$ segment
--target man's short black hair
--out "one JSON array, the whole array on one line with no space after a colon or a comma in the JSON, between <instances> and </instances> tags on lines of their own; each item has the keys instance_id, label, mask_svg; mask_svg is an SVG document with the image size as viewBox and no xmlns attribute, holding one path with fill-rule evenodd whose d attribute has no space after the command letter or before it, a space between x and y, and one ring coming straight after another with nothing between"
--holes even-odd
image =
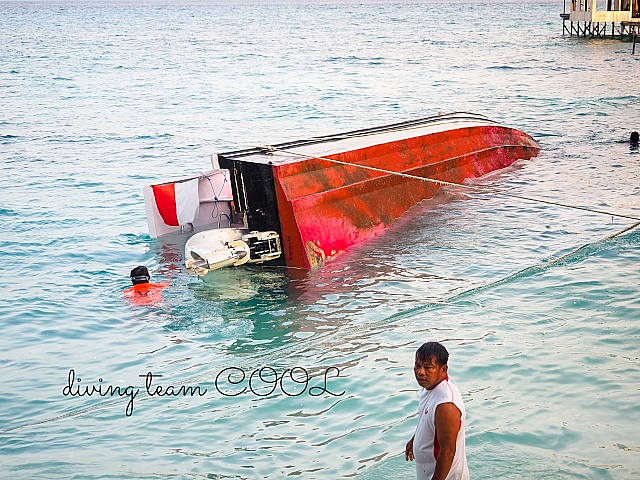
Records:
<instances>
[{"instance_id":1,"label":"man's short black hair","mask_svg":"<svg viewBox=\"0 0 640 480\"><path fill-rule=\"evenodd\" d=\"M134 285L141 284L149 282L150 276L148 270L145 266L139 266L131 270L130 275L131 280Z\"/></svg>"},{"instance_id":2,"label":"man's short black hair","mask_svg":"<svg viewBox=\"0 0 640 480\"><path fill-rule=\"evenodd\" d=\"M427 359L433 358L438 366L442 366L447 365L449 355L447 350L443 345L437 342L426 342L417 350L416 355L417 360L421 362L425 362L429 360Z\"/></svg>"}]
</instances>

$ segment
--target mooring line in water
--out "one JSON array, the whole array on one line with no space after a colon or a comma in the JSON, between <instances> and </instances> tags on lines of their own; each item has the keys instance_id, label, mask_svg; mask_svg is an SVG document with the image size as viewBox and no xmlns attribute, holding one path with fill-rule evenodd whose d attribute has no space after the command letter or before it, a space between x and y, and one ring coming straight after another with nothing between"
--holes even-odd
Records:
<instances>
[{"instance_id":1,"label":"mooring line in water","mask_svg":"<svg viewBox=\"0 0 640 480\"><path fill-rule=\"evenodd\" d=\"M557 259L549 262L547 265L551 265L560 262L573 255L585 249L590 246L597 245L595 244L601 243L619 236L627 232L640 226L640 222L639 222L625 228L622 230L614 234L597 241L590 244L584 245L576 250Z\"/></svg>"},{"instance_id":2,"label":"mooring line in water","mask_svg":"<svg viewBox=\"0 0 640 480\"><path fill-rule=\"evenodd\" d=\"M508 193L494 188L473 186L439 180L427 177L422 177L414 175L363 165L323 157L315 156L283 149L268 145L255 147L272 152L281 152L287 154L349 166L356 167L378 172L426 182L433 183L444 186L448 186L462 188L475 191L479 193L499 195L527 201L552 205L594 213L603 215L640 221L639 217L604 211L592 208L576 206L559 202L520 195ZM494 146L445 159L440 162L444 162L469 156L500 148L509 147L534 148L524 145L516 145L506 144L504 145Z\"/></svg>"},{"instance_id":3,"label":"mooring line in water","mask_svg":"<svg viewBox=\"0 0 640 480\"><path fill-rule=\"evenodd\" d=\"M482 291L505 284L513 280L538 273L545 270L549 267L560 263L589 248L617 237L640 226L640 221L611 235L591 243L582 246L556 259L537 265L530 266L495 281L466 290L448 297L439 302L429 302L395 314L377 322L344 332L343 333L365 329L367 327L374 327L390 323L396 323L411 314L426 311L430 309L452 305L461 300Z\"/></svg>"},{"instance_id":4,"label":"mooring line in water","mask_svg":"<svg viewBox=\"0 0 640 480\"><path fill-rule=\"evenodd\" d=\"M327 342L339 335L343 341L345 336L384 325L400 323L413 314L420 313L433 309L454 305L461 300L482 291L502 285L513 280L541 272L549 267L560 263L591 247L620 236L640 226L640 221L611 235L591 243L582 246L556 259L528 267L495 281L469 289L445 298L441 301L431 301L394 314L381 320L354 327L343 329L339 328L333 331L303 340L292 345L286 346L261 356L251 358L234 366L241 367L249 365L264 365L266 360L275 358L282 359L289 357L311 346ZM97 410L110 407L122 402L122 397L113 400L69 412L34 422L0 430L0 435L27 428L37 426L54 421L81 415ZM190 378L183 382L175 384L176 387L196 383L210 378L213 373L206 373ZM135 401L140 402L148 400L155 397L149 396L143 396ZM479 339L485 338L493 333L489 332Z\"/></svg>"}]
</instances>

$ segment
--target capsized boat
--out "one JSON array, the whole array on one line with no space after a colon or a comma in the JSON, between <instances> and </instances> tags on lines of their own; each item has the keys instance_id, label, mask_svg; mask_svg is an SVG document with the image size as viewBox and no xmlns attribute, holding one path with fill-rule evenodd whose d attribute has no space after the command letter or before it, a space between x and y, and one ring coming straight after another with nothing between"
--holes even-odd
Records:
<instances>
[{"instance_id":1,"label":"capsized boat","mask_svg":"<svg viewBox=\"0 0 640 480\"><path fill-rule=\"evenodd\" d=\"M422 178L461 184L465 179L475 178L508 166L519 159L528 159L538 154L540 146L526 133L493 121L481 115L466 113L451 113L362 130L216 154L212 156L213 171L177 181L145 188L145 198L151 235L184 228L185 222L197 229L207 227L238 229L233 239L212 241L210 253L226 249L224 263L230 265L242 264L240 249L233 244L251 231L273 239L267 257L256 257L256 261L309 269L380 233L411 207L434 196L440 188L439 184ZM207 260L206 243L209 235L196 234L198 248L185 253L194 273L204 273L203 266L217 264ZM179 192L190 191L191 200L187 203ZM190 190L181 184L191 182Z\"/></svg>"}]
</instances>

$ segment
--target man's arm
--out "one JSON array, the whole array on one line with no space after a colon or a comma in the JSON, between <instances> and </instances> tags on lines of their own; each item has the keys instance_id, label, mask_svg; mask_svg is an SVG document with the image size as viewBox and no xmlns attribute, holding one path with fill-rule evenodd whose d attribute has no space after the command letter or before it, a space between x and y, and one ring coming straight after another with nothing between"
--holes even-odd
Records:
<instances>
[{"instance_id":1,"label":"man's arm","mask_svg":"<svg viewBox=\"0 0 640 480\"><path fill-rule=\"evenodd\" d=\"M456 451L456 441L458 432L461 426L461 411L452 403L442 403L437 406L435 417L435 422L438 442L440 447L440 451L436 460L436 465L432 480L444 480L450 471Z\"/></svg>"},{"instance_id":2,"label":"man's arm","mask_svg":"<svg viewBox=\"0 0 640 480\"><path fill-rule=\"evenodd\" d=\"M414 435L407 444L406 446L405 453L405 459L408 461L413 461L414 459L413 447L415 435Z\"/></svg>"}]
</instances>

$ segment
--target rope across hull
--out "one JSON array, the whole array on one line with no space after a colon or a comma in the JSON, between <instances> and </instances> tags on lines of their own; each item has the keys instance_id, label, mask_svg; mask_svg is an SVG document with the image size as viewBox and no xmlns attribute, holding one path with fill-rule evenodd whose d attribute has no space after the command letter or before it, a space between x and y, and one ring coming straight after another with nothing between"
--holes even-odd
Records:
<instances>
[{"instance_id":1,"label":"rope across hull","mask_svg":"<svg viewBox=\"0 0 640 480\"><path fill-rule=\"evenodd\" d=\"M376 133L341 137L341 140L313 146L294 145L274 146L269 152L230 160L225 166L221 157L223 168L239 167L241 183L231 186L246 193L250 167L268 167L270 175L262 176L261 189L273 189L277 207L278 227L286 264L293 267L312 268L381 232L409 209L424 199L432 198L441 186L435 182L419 180L425 178L459 184L469 178L475 178L508 166L519 159L528 159L538 154L540 146L526 133L482 119L460 121L440 117L440 123L423 127L412 127L393 134ZM268 160L259 161L259 155L264 155ZM250 219L260 215L249 215Z\"/></svg>"}]
</instances>

